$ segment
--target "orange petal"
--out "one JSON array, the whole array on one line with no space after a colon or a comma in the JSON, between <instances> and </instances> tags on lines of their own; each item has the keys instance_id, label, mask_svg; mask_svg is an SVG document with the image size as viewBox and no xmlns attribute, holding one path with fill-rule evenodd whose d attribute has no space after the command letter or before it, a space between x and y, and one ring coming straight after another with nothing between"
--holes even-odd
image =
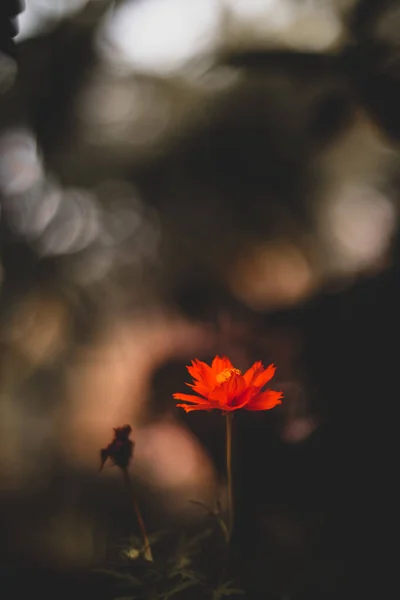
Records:
<instances>
[{"instance_id":1,"label":"orange petal","mask_svg":"<svg viewBox=\"0 0 400 600\"><path fill-rule=\"evenodd\" d=\"M281 398L283 398L283 393L277 391L271 390L267 390L253 397L244 407L247 410L253 411L260 410L268 410L273 408L279 404L281 404Z\"/></svg>"},{"instance_id":2,"label":"orange petal","mask_svg":"<svg viewBox=\"0 0 400 600\"><path fill-rule=\"evenodd\" d=\"M259 393L258 388L250 387L248 387L243 391L232 401L231 402L231 406L235 408L235 409L239 409L244 407L248 404L252 397L258 394Z\"/></svg>"},{"instance_id":3,"label":"orange petal","mask_svg":"<svg viewBox=\"0 0 400 600\"><path fill-rule=\"evenodd\" d=\"M234 373L227 381L217 388L220 394L220 397L226 406L235 407L240 403L240 399L243 395L246 390L247 386L245 381L243 377ZM214 396L214 390L213 393Z\"/></svg>"},{"instance_id":4,"label":"orange petal","mask_svg":"<svg viewBox=\"0 0 400 600\"><path fill-rule=\"evenodd\" d=\"M184 400L195 403L196 404L208 404L209 402L208 400L199 396L187 394L179 393L174 393L173 395L174 399Z\"/></svg>"},{"instance_id":5,"label":"orange petal","mask_svg":"<svg viewBox=\"0 0 400 600\"><path fill-rule=\"evenodd\" d=\"M182 408L188 413L192 411L204 410L208 411L211 410L219 408L208 405L194 405L182 404L178 404L175 406Z\"/></svg>"},{"instance_id":6,"label":"orange petal","mask_svg":"<svg viewBox=\"0 0 400 600\"><path fill-rule=\"evenodd\" d=\"M197 381L193 384L187 383L184 384L192 388L192 390L201 396L208 397L210 393L210 392L213 388L210 389L210 386L209 386L203 382Z\"/></svg>"},{"instance_id":7,"label":"orange petal","mask_svg":"<svg viewBox=\"0 0 400 600\"><path fill-rule=\"evenodd\" d=\"M276 366L274 364L270 364L267 368L258 374L257 374L253 380L252 385L257 386L255 387L262 388L274 375L276 370Z\"/></svg>"},{"instance_id":8,"label":"orange petal","mask_svg":"<svg viewBox=\"0 0 400 600\"><path fill-rule=\"evenodd\" d=\"M189 373L195 380L204 382L210 386L215 386L215 376L210 366L206 363L197 359L192 361L192 365L186 367Z\"/></svg>"},{"instance_id":9,"label":"orange petal","mask_svg":"<svg viewBox=\"0 0 400 600\"><path fill-rule=\"evenodd\" d=\"M250 385L258 374L259 374L264 371L264 367L261 361L256 361L243 375L243 377L248 385Z\"/></svg>"},{"instance_id":10,"label":"orange petal","mask_svg":"<svg viewBox=\"0 0 400 600\"><path fill-rule=\"evenodd\" d=\"M224 390L222 386L217 386L210 394L209 399L211 403L218 404L221 408L222 410L227 404L227 395Z\"/></svg>"},{"instance_id":11,"label":"orange petal","mask_svg":"<svg viewBox=\"0 0 400 600\"><path fill-rule=\"evenodd\" d=\"M213 360L211 365L212 371L213 369L214 376L220 373L225 369L230 369L234 368L234 367L231 362L227 357L221 357L217 355Z\"/></svg>"},{"instance_id":12,"label":"orange petal","mask_svg":"<svg viewBox=\"0 0 400 600\"><path fill-rule=\"evenodd\" d=\"M222 408L219 402L212 399L206 399L198 396L186 394L177 393L172 395L175 399L184 400L190 402L204 410L218 409Z\"/></svg>"},{"instance_id":13,"label":"orange petal","mask_svg":"<svg viewBox=\"0 0 400 600\"><path fill-rule=\"evenodd\" d=\"M232 374L230 378L218 385L212 390L208 393L207 397L212 401L216 402L221 405L221 408L228 406L231 401L238 396L242 394L245 388L245 383L242 377L236 374Z\"/></svg>"}]
</instances>

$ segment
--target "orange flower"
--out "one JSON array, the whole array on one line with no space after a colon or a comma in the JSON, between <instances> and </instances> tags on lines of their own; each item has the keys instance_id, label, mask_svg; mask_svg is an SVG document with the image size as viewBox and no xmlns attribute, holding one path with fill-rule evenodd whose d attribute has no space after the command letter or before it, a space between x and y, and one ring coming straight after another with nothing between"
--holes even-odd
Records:
<instances>
[{"instance_id":1,"label":"orange flower","mask_svg":"<svg viewBox=\"0 0 400 600\"><path fill-rule=\"evenodd\" d=\"M194 410L210 410L217 409L225 412L229 412L243 408L247 410L269 410L280 404L283 393L268 389L264 389L266 385L274 375L276 368L272 363L266 369L260 361L256 362L243 374L236 368L232 364L228 358L216 356L213 360L211 366L197 359L193 360L191 366L187 366L188 371L194 380L193 384L186 383L197 395L174 393L173 398L180 400L184 400L192 404L176 404L187 412Z\"/></svg>"}]
</instances>

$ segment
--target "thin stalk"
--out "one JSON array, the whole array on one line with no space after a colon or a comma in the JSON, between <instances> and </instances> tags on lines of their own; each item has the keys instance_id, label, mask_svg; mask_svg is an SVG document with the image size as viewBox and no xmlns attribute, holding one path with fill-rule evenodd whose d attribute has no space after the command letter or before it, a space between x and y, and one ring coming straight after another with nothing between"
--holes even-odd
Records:
<instances>
[{"instance_id":1,"label":"thin stalk","mask_svg":"<svg viewBox=\"0 0 400 600\"><path fill-rule=\"evenodd\" d=\"M132 502L141 533L144 545L144 558L149 561L153 563L153 558L150 544L149 539L145 525L139 507L130 476L127 467L122 469L123 474L124 482L126 488L129 496Z\"/></svg>"},{"instance_id":2,"label":"thin stalk","mask_svg":"<svg viewBox=\"0 0 400 600\"><path fill-rule=\"evenodd\" d=\"M230 539L232 534L234 519L233 487L232 480L232 413L228 413L225 415L226 423L226 467L227 475L228 497L228 521L227 525L228 529L228 539Z\"/></svg>"}]
</instances>

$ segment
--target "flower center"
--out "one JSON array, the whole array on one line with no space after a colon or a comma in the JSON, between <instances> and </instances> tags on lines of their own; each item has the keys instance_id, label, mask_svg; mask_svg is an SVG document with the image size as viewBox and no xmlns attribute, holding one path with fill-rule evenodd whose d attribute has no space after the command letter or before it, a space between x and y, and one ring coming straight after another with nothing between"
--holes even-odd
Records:
<instances>
[{"instance_id":1,"label":"flower center","mask_svg":"<svg viewBox=\"0 0 400 600\"><path fill-rule=\"evenodd\" d=\"M234 373L240 376L241 372L239 369L233 368L225 368L224 370L217 374L216 378L217 384L221 384L230 379L233 373Z\"/></svg>"}]
</instances>

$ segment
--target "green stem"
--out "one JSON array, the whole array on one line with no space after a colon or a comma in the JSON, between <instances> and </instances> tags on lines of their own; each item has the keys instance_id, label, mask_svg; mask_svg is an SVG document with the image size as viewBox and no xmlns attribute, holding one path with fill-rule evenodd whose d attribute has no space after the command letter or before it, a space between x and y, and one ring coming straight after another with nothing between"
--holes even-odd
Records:
<instances>
[{"instance_id":1,"label":"green stem","mask_svg":"<svg viewBox=\"0 0 400 600\"><path fill-rule=\"evenodd\" d=\"M144 558L149 561L153 563L153 558L150 544L148 536L146 529L139 507L133 487L131 479L127 467L122 469L124 481L129 496L132 502L134 509L141 533L144 544Z\"/></svg>"},{"instance_id":2,"label":"green stem","mask_svg":"<svg viewBox=\"0 0 400 600\"><path fill-rule=\"evenodd\" d=\"M228 497L228 528L229 540L231 537L233 528L234 516L233 492L232 477L232 413L228 413L225 415L226 423L226 465L227 475Z\"/></svg>"}]
</instances>

